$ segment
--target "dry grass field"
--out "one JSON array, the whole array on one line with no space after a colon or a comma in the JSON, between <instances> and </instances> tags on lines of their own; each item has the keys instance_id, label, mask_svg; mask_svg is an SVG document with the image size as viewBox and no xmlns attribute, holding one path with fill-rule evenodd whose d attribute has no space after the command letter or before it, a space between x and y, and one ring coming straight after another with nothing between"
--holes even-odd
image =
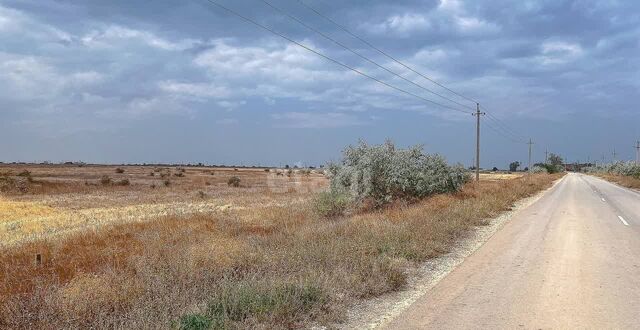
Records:
<instances>
[{"instance_id":1,"label":"dry grass field","mask_svg":"<svg viewBox=\"0 0 640 330\"><path fill-rule=\"evenodd\" d=\"M70 328L170 328L193 329L216 328L296 328L340 322L346 308L356 301L401 289L410 273L421 262L444 253L473 227L485 224L487 219L509 208L515 201L548 187L558 176L534 175L533 179L489 180L476 184L470 183L459 193L434 196L415 204L391 206L381 210L363 212L332 220L322 218L311 212L310 201L316 192L325 189L328 183L323 174L254 169L120 167L125 171L118 174L116 166L26 166L0 169L15 174L28 170L21 187L5 187L0 203L0 328L47 329ZM241 179L238 187L229 186L227 182L233 175ZM103 176L110 176L111 184L100 183ZM129 185L119 184L126 179Z\"/></svg>"},{"instance_id":2,"label":"dry grass field","mask_svg":"<svg viewBox=\"0 0 640 330\"><path fill-rule=\"evenodd\" d=\"M20 177L26 187L24 192L14 189L0 195L0 246L13 244L29 240L61 235L81 229L94 229L103 225L151 219L163 216L213 213L270 206L301 203L311 194L326 187L327 181L323 175L313 171L309 173L302 170L279 170L219 168L126 166L29 166L0 166L0 173L11 173L15 175L26 171L30 173L31 180ZM229 187L228 179L235 176L240 179L240 187ZM101 179L106 176L112 180L110 184L101 184ZM127 179L128 185L120 184Z\"/></svg>"}]
</instances>

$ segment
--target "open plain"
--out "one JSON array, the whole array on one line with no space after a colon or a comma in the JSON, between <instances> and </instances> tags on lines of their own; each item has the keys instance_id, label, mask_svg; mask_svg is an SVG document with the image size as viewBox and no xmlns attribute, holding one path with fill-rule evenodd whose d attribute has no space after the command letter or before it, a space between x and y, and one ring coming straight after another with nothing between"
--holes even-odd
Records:
<instances>
[{"instance_id":1,"label":"open plain","mask_svg":"<svg viewBox=\"0 0 640 330\"><path fill-rule=\"evenodd\" d=\"M221 168L165 166L41 165L0 165L0 175L16 175L29 172L29 177L15 176L19 187L10 187L0 198L0 245L9 245L31 239L58 236L81 229L94 229L101 226L134 221L141 221L164 216L214 213L219 212L235 212L249 207L254 208L300 203L311 194L325 188L328 183L323 174L316 170L245 168ZM235 176L240 179L238 187L229 186L228 181Z\"/></svg>"}]
</instances>

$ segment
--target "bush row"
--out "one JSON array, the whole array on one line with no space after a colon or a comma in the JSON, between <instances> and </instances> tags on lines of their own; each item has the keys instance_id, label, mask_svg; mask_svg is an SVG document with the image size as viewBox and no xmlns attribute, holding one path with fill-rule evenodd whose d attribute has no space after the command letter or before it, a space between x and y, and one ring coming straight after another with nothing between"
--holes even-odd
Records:
<instances>
[{"instance_id":1,"label":"bush row","mask_svg":"<svg viewBox=\"0 0 640 330\"><path fill-rule=\"evenodd\" d=\"M619 175L635 177L636 178L640 178L640 164L633 162L616 162L614 163L599 165L587 168L585 169L589 173L602 173Z\"/></svg>"}]
</instances>

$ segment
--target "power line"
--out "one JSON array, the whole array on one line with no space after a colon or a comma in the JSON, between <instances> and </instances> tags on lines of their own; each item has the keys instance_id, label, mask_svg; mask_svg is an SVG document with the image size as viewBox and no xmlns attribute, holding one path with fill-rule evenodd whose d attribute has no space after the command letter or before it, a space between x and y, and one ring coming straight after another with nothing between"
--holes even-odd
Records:
<instances>
[{"instance_id":1,"label":"power line","mask_svg":"<svg viewBox=\"0 0 640 330\"><path fill-rule=\"evenodd\" d=\"M525 142L518 140L517 140L510 136L504 133L495 127L491 125L488 121L485 121L484 124L496 133L509 140L512 142L519 144L524 144Z\"/></svg>"},{"instance_id":2,"label":"power line","mask_svg":"<svg viewBox=\"0 0 640 330\"><path fill-rule=\"evenodd\" d=\"M295 0L300 4L312 11L321 17L335 25L342 30L353 37L357 39L371 48L400 65L406 69L439 86L454 94L471 102L476 103L480 103L469 97L463 95L449 88L429 77L421 73L379 48L375 46L361 37L353 33L348 29L344 26L338 23L329 17L323 14L314 8L307 4L301 0Z\"/></svg>"},{"instance_id":3,"label":"power line","mask_svg":"<svg viewBox=\"0 0 640 330\"><path fill-rule=\"evenodd\" d=\"M498 118L493 117L491 114L487 113L487 118L495 123L496 127L496 130L500 130L501 132L500 134L504 136L509 138L512 141L518 143L526 143L526 139L522 138L521 136L514 133L506 127L507 126L496 119Z\"/></svg>"},{"instance_id":4,"label":"power line","mask_svg":"<svg viewBox=\"0 0 640 330\"><path fill-rule=\"evenodd\" d=\"M372 76L328 56L303 44L296 41L285 35L257 22L213 0L206 0L216 6L240 18L245 21L263 29L301 47L325 59L354 72L395 90L422 100L429 103L451 110L470 114L471 112L452 107L430 100L406 90L403 89L390 84Z\"/></svg>"},{"instance_id":5,"label":"power line","mask_svg":"<svg viewBox=\"0 0 640 330\"><path fill-rule=\"evenodd\" d=\"M419 72L401 61L352 32L343 25L342 25L313 7L300 0L295 0L300 4L336 26L340 29L388 58L414 73L453 93L454 94L474 103L479 103L479 102L466 96L456 92ZM505 134L499 132L499 130L491 126L489 127L498 133L506 137L510 140L517 143L526 143L525 138L512 130L504 123L496 117L487 112L488 117L487 118L495 121L497 126L501 128L509 136L505 136ZM455 103L459 104L461 103L455 102Z\"/></svg>"},{"instance_id":6,"label":"power line","mask_svg":"<svg viewBox=\"0 0 640 330\"><path fill-rule=\"evenodd\" d=\"M501 120L490 113L488 113L488 118L492 120L506 132L514 137L519 140L522 140L523 143L526 142L526 138L514 131L505 123Z\"/></svg>"},{"instance_id":7,"label":"power line","mask_svg":"<svg viewBox=\"0 0 640 330\"><path fill-rule=\"evenodd\" d=\"M473 110L473 108L431 90L411 80L367 57L340 42L323 32L313 27L294 16L288 13L266 0L260 0L264 3L276 11L296 22L308 29L318 34L324 38L330 41L368 62L405 81L410 83L415 86L430 93L468 109Z\"/></svg>"}]
</instances>

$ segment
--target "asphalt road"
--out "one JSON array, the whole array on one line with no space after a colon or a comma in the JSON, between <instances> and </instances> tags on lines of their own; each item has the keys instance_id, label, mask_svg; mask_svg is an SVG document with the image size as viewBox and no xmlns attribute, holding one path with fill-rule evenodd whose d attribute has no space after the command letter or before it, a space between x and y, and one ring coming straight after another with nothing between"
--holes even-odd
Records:
<instances>
[{"instance_id":1,"label":"asphalt road","mask_svg":"<svg viewBox=\"0 0 640 330\"><path fill-rule=\"evenodd\" d=\"M432 289L396 318L383 326L389 329L603 329L619 329L640 328L640 193L619 187L600 179L580 174L569 174L535 203L519 212L486 243Z\"/></svg>"}]
</instances>

